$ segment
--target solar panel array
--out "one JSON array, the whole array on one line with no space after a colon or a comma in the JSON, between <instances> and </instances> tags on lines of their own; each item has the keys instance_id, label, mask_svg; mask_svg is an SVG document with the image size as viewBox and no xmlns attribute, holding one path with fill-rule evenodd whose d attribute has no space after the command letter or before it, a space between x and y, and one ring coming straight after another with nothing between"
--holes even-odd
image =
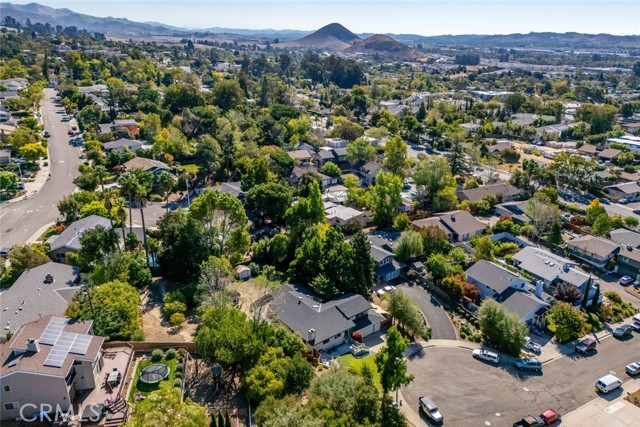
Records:
<instances>
[{"instance_id":1,"label":"solar panel array","mask_svg":"<svg viewBox=\"0 0 640 427\"><path fill-rule=\"evenodd\" d=\"M53 317L40 338L40 344L54 345L44 363L45 366L62 367L69 353L85 355L92 340L92 336L84 334L80 334L64 331L64 327L66 323L66 319Z\"/></svg>"}]
</instances>

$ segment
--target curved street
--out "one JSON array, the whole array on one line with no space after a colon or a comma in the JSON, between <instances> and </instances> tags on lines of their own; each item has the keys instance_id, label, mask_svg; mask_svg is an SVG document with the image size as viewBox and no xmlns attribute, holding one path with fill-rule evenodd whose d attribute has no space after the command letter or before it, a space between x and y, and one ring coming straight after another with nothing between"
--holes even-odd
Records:
<instances>
[{"instance_id":1,"label":"curved street","mask_svg":"<svg viewBox=\"0 0 640 427\"><path fill-rule=\"evenodd\" d=\"M428 292L420 286L411 286L404 284L396 287L409 296L416 304L426 317L428 323L432 330L432 339L453 340L458 339L455 329L444 307Z\"/></svg>"},{"instance_id":2,"label":"curved street","mask_svg":"<svg viewBox=\"0 0 640 427\"><path fill-rule=\"evenodd\" d=\"M63 122L64 110L53 103L56 93L55 89L48 88L44 90L45 95L41 105L42 116L45 128L51 135L48 142L50 169L51 178L47 181L37 194L26 199L13 202L6 202L0 205L0 247L10 247L16 244L23 244L44 226L53 222L58 218L57 202L65 195L73 192L76 187L73 181L78 174L78 166L81 162L79 149L70 145L67 132L70 128L69 122Z\"/></svg>"}]
</instances>

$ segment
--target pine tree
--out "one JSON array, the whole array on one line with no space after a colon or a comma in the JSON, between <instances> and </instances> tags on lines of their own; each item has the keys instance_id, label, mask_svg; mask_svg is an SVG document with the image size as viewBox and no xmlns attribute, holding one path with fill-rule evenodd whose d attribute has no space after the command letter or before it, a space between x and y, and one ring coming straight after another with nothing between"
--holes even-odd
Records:
<instances>
[{"instance_id":1,"label":"pine tree","mask_svg":"<svg viewBox=\"0 0 640 427\"><path fill-rule=\"evenodd\" d=\"M426 107L424 103L425 102L421 102L419 108L419 109L416 115L416 119L421 122L423 122L426 118L427 116Z\"/></svg>"},{"instance_id":2,"label":"pine tree","mask_svg":"<svg viewBox=\"0 0 640 427\"><path fill-rule=\"evenodd\" d=\"M591 304L591 309L594 310L598 305L599 300L600 296L600 287L599 283L596 283L596 288Z\"/></svg>"},{"instance_id":3,"label":"pine tree","mask_svg":"<svg viewBox=\"0 0 640 427\"><path fill-rule=\"evenodd\" d=\"M354 262L353 285L355 292L366 296L372 291L374 283L374 268L375 266L373 258L371 256L371 246L363 232L359 230L350 241L350 243L354 250L354 254L355 258Z\"/></svg>"},{"instance_id":4,"label":"pine tree","mask_svg":"<svg viewBox=\"0 0 640 427\"><path fill-rule=\"evenodd\" d=\"M581 306L582 310L586 310L588 299L589 291L591 290L592 284L592 277L590 277L585 290L581 304Z\"/></svg>"}]
</instances>

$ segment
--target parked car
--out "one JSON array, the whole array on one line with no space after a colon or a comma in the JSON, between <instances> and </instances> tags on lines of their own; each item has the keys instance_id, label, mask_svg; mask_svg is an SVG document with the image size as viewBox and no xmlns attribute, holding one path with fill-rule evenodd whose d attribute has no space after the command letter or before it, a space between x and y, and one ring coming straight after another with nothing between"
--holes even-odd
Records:
<instances>
[{"instance_id":1,"label":"parked car","mask_svg":"<svg viewBox=\"0 0 640 427\"><path fill-rule=\"evenodd\" d=\"M545 422L544 421L541 417L537 417L529 415L514 423L512 427L541 427L545 426Z\"/></svg>"},{"instance_id":2,"label":"parked car","mask_svg":"<svg viewBox=\"0 0 640 427\"><path fill-rule=\"evenodd\" d=\"M540 415L540 419L541 417L545 423L545 425L549 426L561 420L561 414L558 412L552 409L548 409Z\"/></svg>"},{"instance_id":3,"label":"parked car","mask_svg":"<svg viewBox=\"0 0 640 427\"><path fill-rule=\"evenodd\" d=\"M425 414L429 419L436 423L443 423L443 417L436 405L429 398L425 397L419 397L419 407Z\"/></svg>"},{"instance_id":4,"label":"parked car","mask_svg":"<svg viewBox=\"0 0 640 427\"><path fill-rule=\"evenodd\" d=\"M43 135L45 138L49 138L51 135L48 131L45 131L44 130Z\"/></svg>"},{"instance_id":5,"label":"parked car","mask_svg":"<svg viewBox=\"0 0 640 427\"><path fill-rule=\"evenodd\" d=\"M71 130L67 130L69 131L67 132L69 136L74 136L75 134L75 132L74 131L70 129Z\"/></svg>"},{"instance_id":6,"label":"parked car","mask_svg":"<svg viewBox=\"0 0 640 427\"><path fill-rule=\"evenodd\" d=\"M535 353L539 353L542 351L542 347L538 344L532 341L530 337L525 337L525 343L524 348Z\"/></svg>"},{"instance_id":7,"label":"parked car","mask_svg":"<svg viewBox=\"0 0 640 427\"><path fill-rule=\"evenodd\" d=\"M595 339L590 337L588 337L583 339L578 343L576 344L575 349L578 353L585 354L593 350L595 350L597 344Z\"/></svg>"},{"instance_id":8,"label":"parked car","mask_svg":"<svg viewBox=\"0 0 640 427\"><path fill-rule=\"evenodd\" d=\"M622 381L618 378L611 374L609 374L596 381L595 386L596 389L605 394L615 390L622 386Z\"/></svg>"},{"instance_id":9,"label":"parked car","mask_svg":"<svg viewBox=\"0 0 640 427\"><path fill-rule=\"evenodd\" d=\"M630 375L636 375L640 374L640 361L639 361L628 364L625 368L625 371Z\"/></svg>"},{"instance_id":10,"label":"parked car","mask_svg":"<svg viewBox=\"0 0 640 427\"><path fill-rule=\"evenodd\" d=\"M486 350L477 349L473 349L472 355L474 358L497 364L499 363L500 359L499 355L497 353Z\"/></svg>"},{"instance_id":11,"label":"parked car","mask_svg":"<svg viewBox=\"0 0 640 427\"><path fill-rule=\"evenodd\" d=\"M538 359L534 358L524 357L525 358L520 358L514 362L514 366L519 370L542 371L542 363Z\"/></svg>"},{"instance_id":12,"label":"parked car","mask_svg":"<svg viewBox=\"0 0 640 427\"><path fill-rule=\"evenodd\" d=\"M619 283L622 285L628 285L634 282L634 280L632 277L628 276L624 276L619 279Z\"/></svg>"},{"instance_id":13,"label":"parked car","mask_svg":"<svg viewBox=\"0 0 640 427\"><path fill-rule=\"evenodd\" d=\"M630 203L630 200L626 198L623 198L618 201L619 204L626 204Z\"/></svg>"},{"instance_id":14,"label":"parked car","mask_svg":"<svg viewBox=\"0 0 640 427\"><path fill-rule=\"evenodd\" d=\"M602 204L606 204L607 205L611 204L611 201L609 199L605 198L599 198L599 200Z\"/></svg>"},{"instance_id":15,"label":"parked car","mask_svg":"<svg viewBox=\"0 0 640 427\"><path fill-rule=\"evenodd\" d=\"M391 286L389 285L384 287L385 292L389 293L395 291L395 286Z\"/></svg>"},{"instance_id":16,"label":"parked car","mask_svg":"<svg viewBox=\"0 0 640 427\"><path fill-rule=\"evenodd\" d=\"M613 336L620 339L629 337L632 335L633 327L632 325L626 324L620 326L613 331Z\"/></svg>"}]
</instances>

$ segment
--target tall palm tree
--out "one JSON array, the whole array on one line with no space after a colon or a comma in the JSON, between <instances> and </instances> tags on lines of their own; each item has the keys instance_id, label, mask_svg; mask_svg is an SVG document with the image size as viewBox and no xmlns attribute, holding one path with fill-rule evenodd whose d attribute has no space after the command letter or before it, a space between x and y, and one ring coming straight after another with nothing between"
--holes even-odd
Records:
<instances>
[{"instance_id":1,"label":"tall palm tree","mask_svg":"<svg viewBox=\"0 0 640 427\"><path fill-rule=\"evenodd\" d=\"M126 211L124 207L123 203L119 203L118 207L117 214L121 222L121 226L123 242L123 246L125 245L126 241L125 231L126 217Z\"/></svg>"},{"instance_id":2,"label":"tall palm tree","mask_svg":"<svg viewBox=\"0 0 640 427\"><path fill-rule=\"evenodd\" d=\"M98 165L93 168L93 169L92 173L96 179L100 182L101 187L101 191L104 192L104 182L107 177L108 177L108 173L107 169L103 166L102 165Z\"/></svg>"},{"instance_id":3,"label":"tall palm tree","mask_svg":"<svg viewBox=\"0 0 640 427\"><path fill-rule=\"evenodd\" d=\"M146 258L146 263L148 264L149 255L148 250L147 243L146 228L144 214L144 208L146 207L147 199L146 200L147 192L143 185L139 185L137 191L134 196L138 205L140 210L142 226L143 236L143 244L145 252Z\"/></svg>"},{"instance_id":4,"label":"tall palm tree","mask_svg":"<svg viewBox=\"0 0 640 427\"><path fill-rule=\"evenodd\" d=\"M132 231L132 204L133 200L140 191L142 187L139 182L135 174L131 172L125 172L120 178L119 182L122 194L127 197L128 201L129 209L129 227L131 233Z\"/></svg>"},{"instance_id":5,"label":"tall palm tree","mask_svg":"<svg viewBox=\"0 0 640 427\"><path fill-rule=\"evenodd\" d=\"M169 197L171 193L174 188L176 183L173 175L166 171L163 171L158 177L158 183L159 187L165 194L166 212L169 213Z\"/></svg>"}]
</instances>

